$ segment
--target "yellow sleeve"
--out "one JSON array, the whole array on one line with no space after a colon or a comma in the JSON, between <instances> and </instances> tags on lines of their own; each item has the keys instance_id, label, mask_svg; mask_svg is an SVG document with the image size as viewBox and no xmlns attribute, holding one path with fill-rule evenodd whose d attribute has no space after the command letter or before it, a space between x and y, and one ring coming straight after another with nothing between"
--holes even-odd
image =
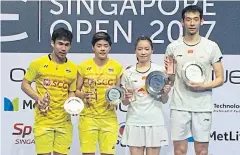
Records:
<instances>
[{"instance_id":1,"label":"yellow sleeve","mask_svg":"<svg viewBox=\"0 0 240 155\"><path fill-rule=\"evenodd\" d=\"M73 92L76 91L77 83L77 76L78 68L75 64L75 69L74 67L75 72L74 79L70 85L69 87L69 91Z\"/></svg>"},{"instance_id":2,"label":"yellow sleeve","mask_svg":"<svg viewBox=\"0 0 240 155\"><path fill-rule=\"evenodd\" d=\"M84 76L84 73L83 68L84 64L79 64L81 65L78 65L77 69L78 73L82 76Z\"/></svg>"},{"instance_id":3,"label":"yellow sleeve","mask_svg":"<svg viewBox=\"0 0 240 155\"><path fill-rule=\"evenodd\" d=\"M25 74L24 78L30 82L34 81L35 77L36 78L38 71L38 69L40 65L38 62L39 61L32 61L30 64L30 65L27 70Z\"/></svg>"},{"instance_id":4,"label":"yellow sleeve","mask_svg":"<svg viewBox=\"0 0 240 155\"><path fill-rule=\"evenodd\" d=\"M76 77L73 82L70 84L69 91L74 91L72 92L76 91L77 79Z\"/></svg>"},{"instance_id":5,"label":"yellow sleeve","mask_svg":"<svg viewBox=\"0 0 240 155\"><path fill-rule=\"evenodd\" d=\"M120 64L119 63L118 68L117 79L119 79L122 75L124 71L124 67Z\"/></svg>"}]
</instances>

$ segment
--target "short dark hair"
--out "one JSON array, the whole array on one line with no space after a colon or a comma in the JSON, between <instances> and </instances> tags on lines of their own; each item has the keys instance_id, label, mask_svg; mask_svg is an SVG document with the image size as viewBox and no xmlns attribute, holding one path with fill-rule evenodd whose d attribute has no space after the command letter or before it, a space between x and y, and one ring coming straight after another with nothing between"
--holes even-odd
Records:
<instances>
[{"instance_id":1,"label":"short dark hair","mask_svg":"<svg viewBox=\"0 0 240 155\"><path fill-rule=\"evenodd\" d=\"M149 41L150 44L152 49L153 49L153 44L151 39L147 36L142 35L141 37L140 35L139 39L138 37L136 42L135 45L135 50L137 46L137 44L140 42L138 41L145 40Z\"/></svg>"},{"instance_id":2,"label":"short dark hair","mask_svg":"<svg viewBox=\"0 0 240 155\"><path fill-rule=\"evenodd\" d=\"M182 18L184 21L185 15L185 13L192 12L199 12L200 16L200 19L204 18L203 17L203 12L202 8L196 5L190 5L186 7L182 10Z\"/></svg>"},{"instance_id":3,"label":"short dark hair","mask_svg":"<svg viewBox=\"0 0 240 155\"><path fill-rule=\"evenodd\" d=\"M110 37L108 33L101 31L99 32L98 32L93 35L91 43L92 43L92 45L93 47L96 43L97 42L100 40L104 40L108 42L111 47L112 43L112 42Z\"/></svg>"},{"instance_id":4,"label":"short dark hair","mask_svg":"<svg viewBox=\"0 0 240 155\"><path fill-rule=\"evenodd\" d=\"M71 44L73 36L72 32L64 28L59 28L57 29L56 29L53 31L51 40L54 42L57 40L62 40L69 41Z\"/></svg>"}]
</instances>

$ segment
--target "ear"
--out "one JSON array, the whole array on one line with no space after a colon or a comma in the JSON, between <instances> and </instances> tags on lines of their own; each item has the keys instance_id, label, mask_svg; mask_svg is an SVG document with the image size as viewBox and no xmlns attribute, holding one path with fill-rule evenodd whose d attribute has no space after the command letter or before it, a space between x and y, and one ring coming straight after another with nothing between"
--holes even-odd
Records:
<instances>
[{"instance_id":1,"label":"ear","mask_svg":"<svg viewBox=\"0 0 240 155\"><path fill-rule=\"evenodd\" d=\"M182 18L181 21L182 26L184 26L184 22Z\"/></svg>"},{"instance_id":2,"label":"ear","mask_svg":"<svg viewBox=\"0 0 240 155\"><path fill-rule=\"evenodd\" d=\"M53 49L54 47L54 42L55 41L51 40L51 45Z\"/></svg>"},{"instance_id":3,"label":"ear","mask_svg":"<svg viewBox=\"0 0 240 155\"><path fill-rule=\"evenodd\" d=\"M202 17L201 21L201 25L205 24L204 23L204 19Z\"/></svg>"}]
</instances>

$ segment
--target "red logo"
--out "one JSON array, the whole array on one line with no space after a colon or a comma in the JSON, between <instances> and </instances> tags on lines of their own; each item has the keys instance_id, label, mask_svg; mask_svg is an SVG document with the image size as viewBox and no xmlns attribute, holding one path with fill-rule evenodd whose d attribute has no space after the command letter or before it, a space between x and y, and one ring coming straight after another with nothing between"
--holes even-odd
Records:
<instances>
[{"instance_id":1,"label":"red logo","mask_svg":"<svg viewBox=\"0 0 240 155\"><path fill-rule=\"evenodd\" d=\"M188 54L193 54L193 50L188 50Z\"/></svg>"},{"instance_id":2,"label":"red logo","mask_svg":"<svg viewBox=\"0 0 240 155\"><path fill-rule=\"evenodd\" d=\"M64 81L56 80L52 80L52 81L49 79L44 79L43 81L43 85L47 87L51 86L54 87L66 89L68 89L68 83Z\"/></svg>"},{"instance_id":3,"label":"red logo","mask_svg":"<svg viewBox=\"0 0 240 155\"><path fill-rule=\"evenodd\" d=\"M121 138L123 134L125 126L125 122L123 122L119 124L119 133L118 137Z\"/></svg>"},{"instance_id":4,"label":"red logo","mask_svg":"<svg viewBox=\"0 0 240 155\"><path fill-rule=\"evenodd\" d=\"M51 82L49 79L44 79L43 84L45 86L50 86Z\"/></svg>"},{"instance_id":5,"label":"red logo","mask_svg":"<svg viewBox=\"0 0 240 155\"><path fill-rule=\"evenodd\" d=\"M31 126L25 125L22 123L15 123L13 127L14 129L14 133L13 131L12 135L16 135L18 137L15 140L15 144L33 144L35 143L33 139L34 138L26 138L32 134L32 130L33 131Z\"/></svg>"}]
</instances>

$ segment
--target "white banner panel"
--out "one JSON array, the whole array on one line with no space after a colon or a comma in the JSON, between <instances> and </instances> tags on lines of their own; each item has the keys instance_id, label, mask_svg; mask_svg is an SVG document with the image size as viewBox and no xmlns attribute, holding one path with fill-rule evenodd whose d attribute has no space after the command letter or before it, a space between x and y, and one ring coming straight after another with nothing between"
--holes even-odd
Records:
<instances>
[{"instance_id":1,"label":"white banner panel","mask_svg":"<svg viewBox=\"0 0 240 155\"><path fill-rule=\"evenodd\" d=\"M1 117L2 124L1 137L2 155L35 155L34 149L34 143L32 131L33 120L33 101L21 91L20 87L23 76L30 62L37 57L44 55L40 53L36 54L32 53L25 54L21 53L5 53L0 55L2 59L1 66ZM209 151L209 155L239 155L240 137L240 123L238 123L240 118L240 100L239 96L240 88L240 55L235 55L231 56L225 55L223 60L224 66L225 83L222 87L214 89L213 96L213 103L215 108L213 116L213 121L210 146ZM119 130L119 139L117 143L117 155L129 155L129 150L127 146L123 146L120 142L122 133L125 125L125 118L127 107L120 104L117 111L118 112ZM125 66L131 65L136 62L136 58L134 54L112 54L111 57L117 60ZM70 155L81 155L78 137L77 127L75 125L73 140ZM69 54L68 58L72 60L77 64L86 59L93 57L93 54ZM161 153L163 155L173 155L173 147L171 141L171 145L162 148ZM163 65L163 55L152 55L152 61L160 65ZM163 108L167 125L169 126L169 104L165 104ZM189 148L188 155L195 155L192 140L189 138ZM7 111L7 108L12 111Z\"/></svg>"}]
</instances>

